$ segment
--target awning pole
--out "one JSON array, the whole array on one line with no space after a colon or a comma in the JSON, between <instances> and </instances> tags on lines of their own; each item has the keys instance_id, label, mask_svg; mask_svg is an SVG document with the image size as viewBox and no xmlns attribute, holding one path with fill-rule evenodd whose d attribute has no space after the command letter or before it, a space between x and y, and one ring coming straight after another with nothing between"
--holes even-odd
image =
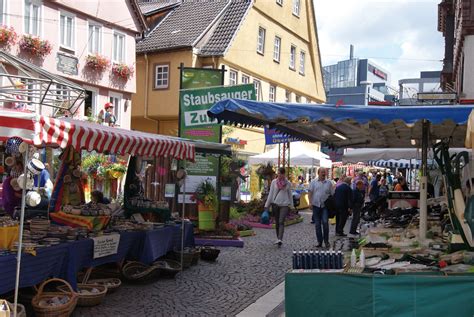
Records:
<instances>
[{"instance_id":1,"label":"awning pole","mask_svg":"<svg viewBox=\"0 0 474 317\"><path fill-rule=\"evenodd\" d=\"M22 197L21 204L20 221L19 236L17 256L17 262L15 283L14 300L14 309L13 316L16 317L17 315L18 296L20 275L21 259L23 236L24 219L26 199L27 175L28 171L27 166L28 162L29 146L27 148L24 154L23 171L24 176L23 181L22 188Z\"/></svg>"},{"instance_id":2,"label":"awning pole","mask_svg":"<svg viewBox=\"0 0 474 317\"><path fill-rule=\"evenodd\" d=\"M184 269L183 265L184 261L184 246L185 226L185 208L186 188L186 177L185 177L183 183L183 194L182 209L181 236L181 255L180 253L181 261L181 271L185 270ZM184 160L183 168L185 172L185 176L186 175L186 160Z\"/></svg>"},{"instance_id":3,"label":"awning pole","mask_svg":"<svg viewBox=\"0 0 474 317\"><path fill-rule=\"evenodd\" d=\"M427 227L427 173L428 169L427 168L428 148L430 128L430 122L426 120L423 120L422 125L422 161L420 183L420 225L419 229L420 237L420 241L424 241L426 239Z\"/></svg>"}]
</instances>

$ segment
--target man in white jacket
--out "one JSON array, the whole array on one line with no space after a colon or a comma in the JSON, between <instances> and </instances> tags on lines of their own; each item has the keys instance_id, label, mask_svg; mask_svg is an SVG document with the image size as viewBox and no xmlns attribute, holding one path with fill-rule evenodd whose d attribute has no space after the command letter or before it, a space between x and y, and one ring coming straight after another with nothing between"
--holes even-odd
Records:
<instances>
[{"instance_id":1,"label":"man in white jacket","mask_svg":"<svg viewBox=\"0 0 474 317\"><path fill-rule=\"evenodd\" d=\"M291 183L287 179L285 175L285 168L280 168L278 174L277 178L273 180L270 186L270 189L267 200L265 204L265 210L272 206L272 212L275 220L277 239L274 243L281 247L284 233L284 225L285 219L288 213L290 208L293 209L293 201L291 187Z\"/></svg>"}]
</instances>

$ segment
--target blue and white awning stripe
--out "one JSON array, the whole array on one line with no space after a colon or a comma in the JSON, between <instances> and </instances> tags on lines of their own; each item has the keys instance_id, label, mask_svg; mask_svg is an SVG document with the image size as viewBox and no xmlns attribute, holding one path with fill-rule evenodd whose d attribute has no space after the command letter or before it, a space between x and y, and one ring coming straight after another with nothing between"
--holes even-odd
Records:
<instances>
[{"instance_id":1,"label":"blue and white awning stripe","mask_svg":"<svg viewBox=\"0 0 474 317\"><path fill-rule=\"evenodd\" d=\"M413 161L412 163L405 161L398 161L392 160L388 161L384 160L379 160L375 161L371 160L372 161L368 161L368 165L380 167L393 168L401 168L416 169L420 169L421 165L419 161Z\"/></svg>"}]
</instances>

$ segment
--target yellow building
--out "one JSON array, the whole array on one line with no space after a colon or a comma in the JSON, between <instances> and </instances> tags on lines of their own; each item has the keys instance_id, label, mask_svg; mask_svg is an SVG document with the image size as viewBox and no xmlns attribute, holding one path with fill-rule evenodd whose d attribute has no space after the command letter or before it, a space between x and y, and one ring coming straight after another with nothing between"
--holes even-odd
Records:
<instances>
[{"instance_id":1,"label":"yellow building","mask_svg":"<svg viewBox=\"0 0 474 317\"><path fill-rule=\"evenodd\" d=\"M151 31L144 40L137 43L137 60L136 64L137 92L133 97L132 122L132 129L171 135L177 135L179 106L179 66L182 62L185 67L201 67L216 68L225 67L225 85L255 83L258 100L267 101L304 103L323 103L325 99L313 0L261 0L183 1L171 0L166 1L140 3L140 7ZM264 151L264 139L261 130L246 130L234 129L223 137L244 139L247 144L238 146L240 151L251 153L260 153Z\"/></svg>"}]
</instances>

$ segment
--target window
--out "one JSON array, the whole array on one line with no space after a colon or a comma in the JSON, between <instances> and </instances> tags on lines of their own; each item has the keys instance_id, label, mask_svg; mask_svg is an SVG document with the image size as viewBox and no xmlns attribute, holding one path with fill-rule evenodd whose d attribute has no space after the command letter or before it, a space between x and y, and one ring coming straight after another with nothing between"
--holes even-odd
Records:
<instances>
[{"instance_id":1,"label":"window","mask_svg":"<svg viewBox=\"0 0 474 317\"><path fill-rule=\"evenodd\" d=\"M40 29L41 13L41 2L37 0L25 0L24 24L25 33L36 36L40 36L41 28Z\"/></svg>"},{"instance_id":2,"label":"window","mask_svg":"<svg viewBox=\"0 0 474 317\"><path fill-rule=\"evenodd\" d=\"M124 62L125 58L125 35L117 32L114 32L113 39L113 61L118 62Z\"/></svg>"},{"instance_id":3,"label":"window","mask_svg":"<svg viewBox=\"0 0 474 317\"><path fill-rule=\"evenodd\" d=\"M290 69L295 70L295 65L296 51L296 47L292 45L290 49L290 66L289 64Z\"/></svg>"},{"instance_id":4,"label":"window","mask_svg":"<svg viewBox=\"0 0 474 317\"><path fill-rule=\"evenodd\" d=\"M277 36L276 35L274 42L273 60L277 62L280 62L280 58L281 44L281 38L280 38Z\"/></svg>"},{"instance_id":5,"label":"window","mask_svg":"<svg viewBox=\"0 0 474 317\"><path fill-rule=\"evenodd\" d=\"M291 92L287 90L285 92L285 102L290 103L291 101Z\"/></svg>"},{"instance_id":6,"label":"window","mask_svg":"<svg viewBox=\"0 0 474 317\"><path fill-rule=\"evenodd\" d=\"M295 99L296 103L301 103L301 97L297 95L296 94Z\"/></svg>"},{"instance_id":7,"label":"window","mask_svg":"<svg viewBox=\"0 0 474 317\"><path fill-rule=\"evenodd\" d=\"M60 43L61 47L73 50L74 48L74 15L65 12L61 12L60 17Z\"/></svg>"},{"instance_id":8,"label":"window","mask_svg":"<svg viewBox=\"0 0 474 317\"><path fill-rule=\"evenodd\" d=\"M276 92L276 86L272 85L270 85L269 92L269 101L271 102L275 102Z\"/></svg>"},{"instance_id":9,"label":"window","mask_svg":"<svg viewBox=\"0 0 474 317\"><path fill-rule=\"evenodd\" d=\"M88 32L88 49L89 53L93 54L97 54L101 53L102 47L102 26L98 24L90 22L89 21Z\"/></svg>"},{"instance_id":10,"label":"window","mask_svg":"<svg viewBox=\"0 0 474 317\"><path fill-rule=\"evenodd\" d=\"M248 84L250 81L250 77L246 75L242 75L242 81L241 79L242 84Z\"/></svg>"},{"instance_id":11,"label":"window","mask_svg":"<svg viewBox=\"0 0 474 317\"><path fill-rule=\"evenodd\" d=\"M256 100L260 101L261 100L260 96L261 92L261 82L258 80L254 79L254 84L255 90Z\"/></svg>"},{"instance_id":12,"label":"window","mask_svg":"<svg viewBox=\"0 0 474 317\"><path fill-rule=\"evenodd\" d=\"M109 93L109 102L113 104L114 108L113 109L113 113L115 117L115 121L116 120L114 125L120 125L121 120L122 104L122 98L123 98L122 94L113 93Z\"/></svg>"},{"instance_id":13,"label":"window","mask_svg":"<svg viewBox=\"0 0 474 317\"><path fill-rule=\"evenodd\" d=\"M237 85L238 81L237 83L237 79L238 73L236 71L230 70L229 75L229 85Z\"/></svg>"},{"instance_id":14,"label":"window","mask_svg":"<svg viewBox=\"0 0 474 317\"><path fill-rule=\"evenodd\" d=\"M99 93L99 89L87 86L84 86L86 94L86 98L84 100L84 116L86 117L90 117L94 118L97 116L98 112L97 101Z\"/></svg>"},{"instance_id":15,"label":"window","mask_svg":"<svg viewBox=\"0 0 474 317\"><path fill-rule=\"evenodd\" d=\"M295 16L299 17L300 13L300 0L293 0L293 8L292 12Z\"/></svg>"},{"instance_id":16,"label":"window","mask_svg":"<svg viewBox=\"0 0 474 317\"><path fill-rule=\"evenodd\" d=\"M276 3L281 6L283 5L283 0L276 0Z\"/></svg>"},{"instance_id":17,"label":"window","mask_svg":"<svg viewBox=\"0 0 474 317\"><path fill-rule=\"evenodd\" d=\"M167 89L169 86L169 64L163 64L159 65L155 65L155 83L154 88L157 89Z\"/></svg>"},{"instance_id":18,"label":"window","mask_svg":"<svg viewBox=\"0 0 474 317\"><path fill-rule=\"evenodd\" d=\"M6 14L6 10L7 0L0 0L0 25L6 25L6 19L7 15Z\"/></svg>"},{"instance_id":19,"label":"window","mask_svg":"<svg viewBox=\"0 0 474 317\"><path fill-rule=\"evenodd\" d=\"M300 54L300 62L299 73L302 75L306 74L305 73L305 52L301 51Z\"/></svg>"},{"instance_id":20,"label":"window","mask_svg":"<svg viewBox=\"0 0 474 317\"><path fill-rule=\"evenodd\" d=\"M266 31L264 28L260 27L259 26L258 35L257 48L257 52L261 54L264 54L265 39L265 35Z\"/></svg>"}]
</instances>

